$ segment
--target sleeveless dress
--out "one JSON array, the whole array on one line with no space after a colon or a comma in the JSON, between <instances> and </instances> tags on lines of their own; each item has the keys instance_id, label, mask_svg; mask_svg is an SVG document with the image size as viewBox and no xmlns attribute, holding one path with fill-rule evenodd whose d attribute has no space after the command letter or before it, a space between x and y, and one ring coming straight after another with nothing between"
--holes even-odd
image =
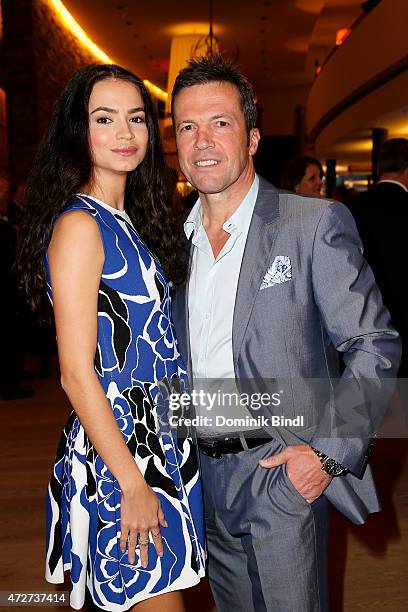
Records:
<instances>
[{"instance_id":1,"label":"sleeveless dress","mask_svg":"<svg viewBox=\"0 0 408 612\"><path fill-rule=\"evenodd\" d=\"M153 489L158 497L169 527L162 529L164 556L158 557L150 536L148 568L141 567L137 546L135 564L129 564L127 553L120 552L120 487L90 442L75 412L71 413L60 440L53 472L47 492L47 536L46 579L53 583L64 583L64 571L70 572L70 606L77 610L84 606L86 586L97 607L114 612L126 611L142 600L170 591L187 588L197 584L204 573L205 554L201 488L194 449L189 436L178 440L166 422L167 405L161 387L183 390L187 374L178 352L170 314L169 285L159 263L139 237L125 212L119 211L92 197L79 195L63 211L81 210L92 216L98 225L103 243L105 258L98 296L98 327L95 369L126 443L146 481ZM48 261L46 257L48 277L47 291L52 303Z\"/></svg>"}]
</instances>

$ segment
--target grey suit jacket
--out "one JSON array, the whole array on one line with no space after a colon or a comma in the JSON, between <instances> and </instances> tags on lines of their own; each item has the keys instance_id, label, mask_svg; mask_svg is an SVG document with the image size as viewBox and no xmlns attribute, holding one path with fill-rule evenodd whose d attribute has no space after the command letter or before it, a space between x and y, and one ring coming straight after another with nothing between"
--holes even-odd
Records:
<instances>
[{"instance_id":1,"label":"grey suit jacket","mask_svg":"<svg viewBox=\"0 0 408 612\"><path fill-rule=\"evenodd\" d=\"M234 367L238 385L245 387L244 381L275 380L277 390L283 385L290 390L281 406L285 416L292 417L302 413L309 416L304 428L267 427L268 433L287 445L307 442L343 464L349 471L346 475L334 478L324 494L338 509L355 523L363 523L369 513L380 509L371 471L367 463L367 450L370 440L361 428L361 436L337 435L327 428L327 421L333 422L332 408L342 404L341 410L352 413L365 397L361 379L370 379L376 385L377 381L396 378L401 349L397 332L390 325L389 314L383 304L371 270L363 258L361 244L353 219L346 207L337 202L300 196L279 190L260 177L260 186L244 252L237 289L232 332ZM191 373L188 321L187 287L177 289L173 302L173 317L181 353ZM287 256L291 262L292 274L289 280L261 289L264 276L277 256ZM339 380L338 352L343 354L345 368ZM317 381L318 399L310 381Z\"/></svg>"}]
</instances>

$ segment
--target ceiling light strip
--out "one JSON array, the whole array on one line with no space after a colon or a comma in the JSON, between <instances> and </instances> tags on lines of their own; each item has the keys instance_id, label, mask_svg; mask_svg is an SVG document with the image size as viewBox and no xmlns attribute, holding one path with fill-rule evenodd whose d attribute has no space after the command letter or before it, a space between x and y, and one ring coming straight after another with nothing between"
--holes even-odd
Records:
<instances>
[{"instance_id":1,"label":"ceiling light strip","mask_svg":"<svg viewBox=\"0 0 408 612\"><path fill-rule=\"evenodd\" d=\"M115 62L93 42L72 16L61 1L62 0L48 0L49 5L53 8L59 20L82 44L93 55L104 63L108 64L112 64ZM152 95L161 100L166 101L168 94L157 86L152 83L148 80L144 80L144 83Z\"/></svg>"}]
</instances>

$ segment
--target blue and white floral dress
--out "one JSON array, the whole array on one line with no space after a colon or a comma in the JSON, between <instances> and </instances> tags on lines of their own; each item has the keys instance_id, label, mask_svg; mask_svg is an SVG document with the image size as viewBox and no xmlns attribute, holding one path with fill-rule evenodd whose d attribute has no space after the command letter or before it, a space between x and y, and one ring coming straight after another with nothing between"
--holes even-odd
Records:
<instances>
[{"instance_id":1,"label":"blue and white floral dress","mask_svg":"<svg viewBox=\"0 0 408 612\"><path fill-rule=\"evenodd\" d=\"M146 569L141 566L138 546L134 565L129 563L127 553L120 552L120 487L94 448L75 413L71 414L59 443L56 460L47 495L47 541L46 578L51 583L63 583L65 571L69 571L71 586L70 603L72 608L79 609L83 606L87 587L97 607L114 612L126 611L139 602L153 596L195 585L204 574L205 559L201 488L194 449L190 438L176 439L166 422L166 404L161 388L181 389L185 381L186 373L179 355L170 316L169 286L159 263L139 237L126 213L117 210L94 198L80 195L63 211L82 210L93 217L98 224L105 252L105 260L99 289L98 308L98 332L95 369L126 443L145 479L159 497L169 528L162 528L164 555L159 558L151 541L149 545L149 563ZM52 302L52 290L48 276L47 291Z\"/></svg>"}]
</instances>

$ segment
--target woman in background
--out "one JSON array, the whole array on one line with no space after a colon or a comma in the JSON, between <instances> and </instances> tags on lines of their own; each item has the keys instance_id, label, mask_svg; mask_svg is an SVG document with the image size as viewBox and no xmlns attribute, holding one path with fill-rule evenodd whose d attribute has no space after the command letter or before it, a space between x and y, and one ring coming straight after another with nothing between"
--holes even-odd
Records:
<instances>
[{"instance_id":1,"label":"woman in background","mask_svg":"<svg viewBox=\"0 0 408 612\"><path fill-rule=\"evenodd\" d=\"M178 233L171 223L171 193L152 101L143 81L128 71L115 65L92 65L79 70L68 83L56 106L51 123L38 152L27 189L27 209L19 262L24 287L34 309L39 310L46 287L54 309L62 385L74 409L61 437L47 498L47 581L62 584L65 570L70 572L72 608L82 608L87 588L96 607L115 612L133 610L184 611L180 590L196 584L205 571L200 482L190 439L176 440L167 426L162 389L181 389L186 374L179 355L170 316L169 278L175 283L183 281L183 266L178 260Z\"/></svg>"},{"instance_id":2,"label":"woman in background","mask_svg":"<svg viewBox=\"0 0 408 612\"><path fill-rule=\"evenodd\" d=\"M322 166L319 160L308 156L305 156L297 158L293 158L288 164L283 172L281 186L284 190L292 191L301 195L308 195L316 197L320 197L323 183L324 174Z\"/></svg>"}]
</instances>

